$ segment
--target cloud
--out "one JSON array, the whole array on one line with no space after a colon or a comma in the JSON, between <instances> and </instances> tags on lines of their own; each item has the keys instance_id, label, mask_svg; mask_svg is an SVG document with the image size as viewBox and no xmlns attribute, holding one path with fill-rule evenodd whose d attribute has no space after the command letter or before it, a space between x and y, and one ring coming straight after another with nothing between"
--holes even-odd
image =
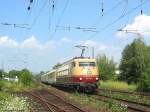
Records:
<instances>
[{"instance_id":1,"label":"cloud","mask_svg":"<svg viewBox=\"0 0 150 112\"><path fill-rule=\"evenodd\" d=\"M115 61L117 61L118 62L121 56L120 57L122 48L121 46L118 46L118 44L108 43L98 41L88 40L84 42L82 41L77 43L81 43L79 44L88 46L88 49L85 51L87 51L85 55L87 56L91 56L92 52L91 46L92 47L94 47L95 55L96 56L99 54L105 54L110 58L112 58L113 57Z\"/></svg>"},{"instance_id":2,"label":"cloud","mask_svg":"<svg viewBox=\"0 0 150 112\"><path fill-rule=\"evenodd\" d=\"M31 37L23 41L20 45L22 48L41 48L42 47L38 41L34 36Z\"/></svg>"},{"instance_id":3,"label":"cloud","mask_svg":"<svg viewBox=\"0 0 150 112\"><path fill-rule=\"evenodd\" d=\"M94 41L90 40L88 40L83 43L85 46L91 47L95 47L95 49L99 50L97 51L102 50L107 50L105 49L109 48L109 46L101 43L99 42Z\"/></svg>"},{"instance_id":4,"label":"cloud","mask_svg":"<svg viewBox=\"0 0 150 112\"><path fill-rule=\"evenodd\" d=\"M0 62L4 61L5 63L5 69L8 70L15 69L20 70L27 67L27 69L29 69L35 72L39 72L41 70L49 70L52 63L53 65L59 56L56 55L58 51L56 50L59 46L55 41L49 40L43 43L39 41L36 37L32 36L22 41L18 41L10 37L6 36L2 36L1 38L0 36L0 51L1 53L0 58Z\"/></svg>"},{"instance_id":5,"label":"cloud","mask_svg":"<svg viewBox=\"0 0 150 112\"><path fill-rule=\"evenodd\" d=\"M60 40L67 43L71 43L72 41L72 40L66 37L65 37Z\"/></svg>"},{"instance_id":6,"label":"cloud","mask_svg":"<svg viewBox=\"0 0 150 112\"><path fill-rule=\"evenodd\" d=\"M144 15L140 15L135 17L133 22L127 25L122 29L125 30L133 30L129 32L134 33L139 33L144 36L146 36L150 35L150 16L143 14ZM126 36L125 33L126 35L125 31L123 32L118 32L117 35L119 37L125 37Z\"/></svg>"},{"instance_id":7,"label":"cloud","mask_svg":"<svg viewBox=\"0 0 150 112\"><path fill-rule=\"evenodd\" d=\"M40 43L37 39L38 38L36 38L33 36L32 36L29 38L28 38L21 42L17 42L17 41L7 36L4 36L0 37L0 46L11 48L15 48L28 49L36 49L43 50L41 49L51 48L55 47L56 43L53 41L51 41L51 40L44 43Z\"/></svg>"},{"instance_id":8,"label":"cloud","mask_svg":"<svg viewBox=\"0 0 150 112\"><path fill-rule=\"evenodd\" d=\"M13 47L11 48L16 47L18 46L18 43L14 40L6 36L2 36L4 37L0 37L0 46L9 47Z\"/></svg>"}]
</instances>

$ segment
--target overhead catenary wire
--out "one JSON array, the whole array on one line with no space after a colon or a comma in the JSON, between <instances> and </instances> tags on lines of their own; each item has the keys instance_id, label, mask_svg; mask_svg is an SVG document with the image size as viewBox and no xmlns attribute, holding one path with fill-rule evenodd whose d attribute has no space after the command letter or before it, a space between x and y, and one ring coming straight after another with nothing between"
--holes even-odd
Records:
<instances>
[{"instance_id":1,"label":"overhead catenary wire","mask_svg":"<svg viewBox=\"0 0 150 112\"><path fill-rule=\"evenodd\" d=\"M140 12L142 16L143 14L143 9L141 4L141 11ZM140 0L140 1L142 5L143 0Z\"/></svg>"},{"instance_id":2,"label":"overhead catenary wire","mask_svg":"<svg viewBox=\"0 0 150 112\"><path fill-rule=\"evenodd\" d=\"M49 0L49 6L48 4L49 10L49 19L48 28L51 29L51 0Z\"/></svg>"},{"instance_id":3,"label":"overhead catenary wire","mask_svg":"<svg viewBox=\"0 0 150 112\"><path fill-rule=\"evenodd\" d=\"M27 9L30 10L31 9L31 5L33 2L33 0L29 0L29 5Z\"/></svg>"},{"instance_id":4,"label":"overhead catenary wire","mask_svg":"<svg viewBox=\"0 0 150 112\"><path fill-rule=\"evenodd\" d=\"M130 10L123 15L120 16L112 22L108 24L104 27L101 29L102 30L98 32L88 38L89 40L89 38L93 38L100 33L104 31L111 26L116 23L121 19L128 15L129 14L133 12L140 7L145 4L149 2L150 2L150 0L146 0L142 2L142 3L135 7Z\"/></svg>"},{"instance_id":5,"label":"overhead catenary wire","mask_svg":"<svg viewBox=\"0 0 150 112\"><path fill-rule=\"evenodd\" d=\"M39 11L39 12L33 20L33 22L31 24L30 29L32 29L35 24L43 11L46 6L47 2L47 0L45 0L42 6Z\"/></svg>"},{"instance_id":6,"label":"overhead catenary wire","mask_svg":"<svg viewBox=\"0 0 150 112\"><path fill-rule=\"evenodd\" d=\"M59 17L57 22L56 25L57 26L59 26L59 24L60 24L64 14L68 5L70 0L67 0L65 4L61 14L60 17ZM53 33L52 33L50 37L52 38L55 34L57 30L56 31L56 27L55 28L55 29Z\"/></svg>"},{"instance_id":7,"label":"overhead catenary wire","mask_svg":"<svg viewBox=\"0 0 150 112\"><path fill-rule=\"evenodd\" d=\"M75 27L65 26L56 26L56 30L65 30L69 31L74 30L82 30L84 32L98 32L96 28L92 27L81 27L79 26Z\"/></svg>"},{"instance_id":8,"label":"overhead catenary wire","mask_svg":"<svg viewBox=\"0 0 150 112\"><path fill-rule=\"evenodd\" d=\"M32 1L31 0L32 4L32 8L29 9L31 10L28 10L27 14L24 20L24 23L27 23L30 18L32 12L35 5L35 0L34 2ZM30 7L31 7L31 6L30 5Z\"/></svg>"},{"instance_id":9,"label":"overhead catenary wire","mask_svg":"<svg viewBox=\"0 0 150 112\"><path fill-rule=\"evenodd\" d=\"M72 27L68 26L70 27L62 26L56 26L56 31L59 30L68 30L69 31L74 29L78 29L83 31L84 32L88 32L86 31L90 32L97 33L100 31L95 29L97 28L92 27L97 25L93 25L91 28L89 27L90 28L86 27L88 28L80 27ZM116 8L117 8L119 4L124 2L124 0L122 1L122 0L118 2L117 3L117 4L113 6L110 10L106 12L107 15L111 9L112 10ZM123 10L123 13L120 15L122 16L126 13L128 2L127 1L129 0L125 0L126 1L125 4L126 2L125 7ZM57 27L61 27L61 29L57 29ZM102 4L103 2L103 0L102 0ZM102 7L103 9L103 6Z\"/></svg>"},{"instance_id":10,"label":"overhead catenary wire","mask_svg":"<svg viewBox=\"0 0 150 112\"><path fill-rule=\"evenodd\" d=\"M102 0L101 5L101 11L103 17L104 7L104 1Z\"/></svg>"},{"instance_id":11,"label":"overhead catenary wire","mask_svg":"<svg viewBox=\"0 0 150 112\"><path fill-rule=\"evenodd\" d=\"M98 25L99 25L99 24L105 16L111 13L113 12L111 11L114 11L120 4L124 2L125 1L121 0L114 5L114 6L107 10L105 10L105 13L103 8L103 16L99 16L98 20L92 25L90 26L94 27Z\"/></svg>"},{"instance_id":12,"label":"overhead catenary wire","mask_svg":"<svg viewBox=\"0 0 150 112\"><path fill-rule=\"evenodd\" d=\"M28 26L28 24L19 24L13 23L1 22L0 24L6 26L11 26L15 28L21 28L28 29L30 28L26 26Z\"/></svg>"}]
</instances>

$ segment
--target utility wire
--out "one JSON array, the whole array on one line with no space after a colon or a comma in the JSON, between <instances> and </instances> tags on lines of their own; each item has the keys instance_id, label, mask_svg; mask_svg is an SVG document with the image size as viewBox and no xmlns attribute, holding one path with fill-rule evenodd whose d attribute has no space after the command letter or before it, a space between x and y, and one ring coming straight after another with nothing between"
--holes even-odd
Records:
<instances>
[{"instance_id":1,"label":"utility wire","mask_svg":"<svg viewBox=\"0 0 150 112\"><path fill-rule=\"evenodd\" d=\"M78 27L73 27L67 26L69 27L63 26L56 26L56 31L59 30L68 30L68 31L76 29L77 30L82 30L84 32L99 32L95 30L97 29L93 27L84 27L76 26Z\"/></svg>"},{"instance_id":2,"label":"utility wire","mask_svg":"<svg viewBox=\"0 0 150 112\"><path fill-rule=\"evenodd\" d=\"M104 9L104 1L102 0L101 5L101 11L103 17Z\"/></svg>"},{"instance_id":3,"label":"utility wire","mask_svg":"<svg viewBox=\"0 0 150 112\"><path fill-rule=\"evenodd\" d=\"M142 6L141 4L141 15L143 15L143 11ZM143 0L140 0L140 1L142 5Z\"/></svg>"},{"instance_id":4,"label":"utility wire","mask_svg":"<svg viewBox=\"0 0 150 112\"><path fill-rule=\"evenodd\" d=\"M48 29L51 29L51 0L49 0L49 5L48 3L49 11L49 18Z\"/></svg>"},{"instance_id":5,"label":"utility wire","mask_svg":"<svg viewBox=\"0 0 150 112\"><path fill-rule=\"evenodd\" d=\"M30 27L31 30L35 24L43 11L47 3L47 0L45 0L44 3L40 9L38 14L37 15L34 19Z\"/></svg>"},{"instance_id":6,"label":"utility wire","mask_svg":"<svg viewBox=\"0 0 150 112\"><path fill-rule=\"evenodd\" d=\"M127 12L123 15L122 15L112 22L108 24L104 27L100 30L102 31L100 31L89 37L89 38L93 38L100 33L104 31L111 26L116 23L121 19L123 18L137 9L143 5L149 2L150 2L150 0L146 0L144 1L139 5L135 7L129 11Z\"/></svg>"},{"instance_id":7,"label":"utility wire","mask_svg":"<svg viewBox=\"0 0 150 112\"><path fill-rule=\"evenodd\" d=\"M27 9L30 10L31 9L31 5L33 2L33 0L29 0L29 5Z\"/></svg>"},{"instance_id":8,"label":"utility wire","mask_svg":"<svg viewBox=\"0 0 150 112\"><path fill-rule=\"evenodd\" d=\"M26 26L28 26L28 24L13 24L5 22L6 23L1 22L3 23L0 23L1 25L8 26L13 26L15 28L19 28L30 29Z\"/></svg>"},{"instance_id":9,"label":"utility wire","mask_svg":"<svg viewBox=\"0 0 150 112\"><path fill-rule=\"evenodd\" d=\"M56 26L60 26L59 25L62 19L66 9L69 3L69 0L67 0L63 9L61 15L56 24ZM56 27L55 26L55 31L52 33L50 37L52 38L55 34L57 30L56 31Z\"/></svg>"},{"instance_id":10,"label":"utility wire","mask_svg":"<svg viewBox=\"0 0 150 112\"><path fill-rule=\"evenodd\" d=\"M57 23L56 26L60 26L59 25L62 19L67 7L69 3L69 0L67 0L64 7L61 15L60 18L59 18Z\"/></svg>"},{"instance_id":11,"label":"utility wire","mask_svg":"<svg viewBox=\"0 0 150 112\"><path fill-rule=\"evenodd\" d=\"M110 13L117 8L120 4L124 2L124 0L121 0L118 2L111 8L102 14L105 15L106 15Z\"/></svg>"},{"instance_id":12,"label":"utility wire","mask_svg":"<svg viewBox=\"0 0 150 112\"><path fill-rule=\"evenodd\" d=\"M120 1L116 3L113 7L109 9L104 12L104 8L103 11L103 16L100 16L96 22L91 26L94 27L100 24L100 21L107 15L116 9L120 4L124 2L125 1L121 0Z\"/></svg>"}]
</instances>

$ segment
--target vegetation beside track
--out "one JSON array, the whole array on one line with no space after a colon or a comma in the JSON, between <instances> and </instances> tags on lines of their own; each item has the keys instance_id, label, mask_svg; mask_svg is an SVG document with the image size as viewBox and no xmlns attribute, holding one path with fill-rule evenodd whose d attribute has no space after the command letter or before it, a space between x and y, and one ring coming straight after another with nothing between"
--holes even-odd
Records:
<instances>
[{"instance_id":1,"label":"vegetation beside track","mask_svg":"<svg viewBox=\"0 0 150 112\"><path fill-rule=\"evenodd\" d=\"M33 75L29 70L25 69L24 69L20 71L12 70L8 72L10 73L6 73L4 70L2 74L3 76L0 80L0 91L7 92L12 92L30 90L36 88L36 89L41 88L41 86L35 79ZM6 77L9 78L13 78L17 76L18 77L18 81L8 81L5 79Z\"/></svg>"},{"instance_id":2,"label":"vegetation beside track","mask_svg":"<svg viewBox=\"0 0 150 112\"><path fill-rule=\"evenodd\" d=\"M116 64L113 59L114 58L109 58L104 55L98 55L97 58L97 64L99 69L100 79L104 81L110 80L119 81L123 81L128 83L129 84L135 84L135 86L128 86L128 85L124 83L120 85L120 83L114 86L112 86L114 83L110 83L109 85L102 85L102 87L105 87L111 89L116 89L114 88L120 89L120 87L129 90L133 90L137 89L139 91L145 91L149 92L150 90L150 57L149 59L150 53L150 46L145 43L143 38L142 37L136 38L130 44L126 45L122 52L122 57L117 67ZM109 88L110 86L112 87L110 88Z\"/></svg>"},{"instance_id":3,"label":"vegetation beside track","mask_svg":"<svg viewBox=\"0 0 150 112\"><path fill-rule=\"evenodd\" d=\"M29 108L30 108L29 102L28 102L26 97L16 96L12 94L15 92L19 92L32 90L33 89L42 88L41 85L40 85L36 83L32 82L30 86L24 85L23 83L19 82L12 82L4 81L0 81L1 88L0 93L0 112L13 111L17 111L30 112Z\"/></svg>"},{"instance_id":4,"label":"vegetation beside track","mask_svg":"<svg viewBox=\"0 0 150 112\"><path fill-rule=\"evenodd\" d=\"M23 97L13 96L12 94L4 92L0 92L0 112L4 112L8 111L6 112L11 111L15 111L16 112L17 111L30 112L29 109L29 101L28 103L27 98Z\"/></svg>"},{"instance_id":5,"label":"vegetation beside track","mask_svg":"<svg viewBox=\"0 0 150 112\"><path fill-rule=\"evenodd\" d=\"M8 73L7 73L3 71L2 75L4 76L2 78L1 76L0 83L0 112L9 111L17 111L30 112L29 107L29 102L28 102L26 97L16 96L12 94L16 92L28 91L34 89L42 88L40 84L35 81L32 74L29 70L25 69L24 69L20 71L13 70ZM4 80L4 77L14 78L15 77L17 76L19 80L17 81L10 81Z\"/></svg>"},{"instance_id":6,"label":"vegetation beside track","mask_svg":"<svg viewBox=\"0 0 150 112\"><path fill-rule=\"evenodd\" d=\"M117 92L119 93L108 91L103 91L101 90L99 94L103 96L108 96L112 98L122 99L125 100L132 101L144 104L146 104L150 105L150 97L148 96L135 95L135 94L130 95L125 93L121 93Z\"/></svg>"},{"instance_id":7,"label":"vegetation beside track","mask_svg":"<svg viewBox=\"0 0 150 112\"><path fill-rule=\"evenodd\" d=\"M7 81L0 81L0 86L1 84L0 90L4 92L11 92L9 93L15 92L28 91L34 89L38 89L39 87L39 89L43 87L40 85L40 84L32 82L30 86L24 85L23 83L19 82L15 82L9 81L11 82Z\"/></svg>"},{"instance_id":8,"label":"vegetation beside track","mask_svg":"<svg viewBox=\"0 0 150 112\"><path fill-rule=\"evenodd\" d=\"M72 99L73 99L78 102L79 102L83 105L90 106L92 108L93 112L127 112L127 107L123 105L120 105L110 100L109 102L105 102L98 100L95 99L90 96L86 95L87 94L73 93L72 95Z\"/></svg>"},{"instance_id":9,"label":"vegetation beside track","mask_svg":"<svg viewBox=\"0 0 150 112\"><path fill-rule=\"evenodd\" d=\"M136 91L137 87L137 85L135 84L129 84L125 82L121 81L113 81L110 80L106 81L100 81L99 84L99 88L104 89L109 89L118 90L131 91Z\"/></svg>"}]
</instances>

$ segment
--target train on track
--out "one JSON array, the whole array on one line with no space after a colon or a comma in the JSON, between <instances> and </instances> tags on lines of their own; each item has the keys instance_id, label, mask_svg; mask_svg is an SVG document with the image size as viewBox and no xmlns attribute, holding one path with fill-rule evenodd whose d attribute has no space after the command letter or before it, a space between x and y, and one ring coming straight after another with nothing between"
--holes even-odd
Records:
<instances>
[{"instance_id":1,"label":"train on track","mask_svg":"<svg viewBox=\"0 0 150 112\"><path fill-rule=\"evenodd\" d=\"M98 68L96 63L96 59L92 58L82 57L76 57L72 59L66 62L65 62L58 67L54 69L53 69L45 74L44 73L41 77L41 82L52 85L53 86L57 86L70 88L75 89L79 91L88 92L94 92L96 91L98 87L97 84L99 79Z\"/></svg>"}]
</instances>

